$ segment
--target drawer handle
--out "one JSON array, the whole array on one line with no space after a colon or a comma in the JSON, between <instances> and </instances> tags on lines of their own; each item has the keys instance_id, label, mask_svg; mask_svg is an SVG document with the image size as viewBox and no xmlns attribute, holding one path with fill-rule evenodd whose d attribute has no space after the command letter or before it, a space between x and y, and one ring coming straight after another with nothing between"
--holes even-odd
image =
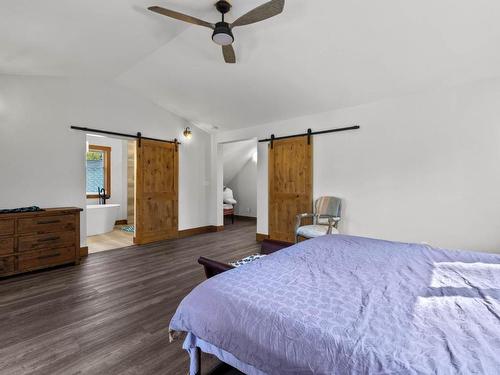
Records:
<instances>
[{"instance_id":1,"label":"drawer handle","mask_svg":"<svg viewBox=\"0 0 500 375\"><path fill-rule=\"evenodd\" d=\"M61 255L60 253L56 253L54 254L39 256L38 259L45 259L50 258L57 257Z\"/></svg>"},{"instance_id":2,"label":"drawer handle","mask_svg":"<svg viewBox=\"0 0 500 375\"><path fill-rule=\"evenodd\" d=\"M58 223L61 221L59 220L47 220L45 221L38 221L37 224L49 224Z\"/></svg>"},{"instance_id":3,"label":"drawer handle","mask_svg":"<svg viewBox=\"0 0 500 375\"><path fill-rule=\"evenodd\" d=\"M37 243L38 242L48 242L58 240L61 238L58 236L53 236L55 237L50 237L42 239L38 239Z\"/></svg>"}]
</instances>

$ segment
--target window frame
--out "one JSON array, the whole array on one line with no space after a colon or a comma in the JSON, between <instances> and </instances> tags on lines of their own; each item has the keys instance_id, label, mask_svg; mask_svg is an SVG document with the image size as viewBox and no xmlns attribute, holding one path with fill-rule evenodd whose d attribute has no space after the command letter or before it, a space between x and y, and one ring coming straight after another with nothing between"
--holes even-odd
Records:
<instances>
[{"instance_id":1,"label":"window frame","mask_svg":"<svg viewBox=\"0 0 500 375\"><path fill-rule=\"evenodd\" d=\"M111 147L107 146L95 145L91 145L89 144L88 148L88 152L93 151L102 151L104 156L104 187L106 191L106 195L112 196L111 195ZM91 194L86 194L87 199L99 198L99 195L93 193Z\"/></svg>"}]
</instances>

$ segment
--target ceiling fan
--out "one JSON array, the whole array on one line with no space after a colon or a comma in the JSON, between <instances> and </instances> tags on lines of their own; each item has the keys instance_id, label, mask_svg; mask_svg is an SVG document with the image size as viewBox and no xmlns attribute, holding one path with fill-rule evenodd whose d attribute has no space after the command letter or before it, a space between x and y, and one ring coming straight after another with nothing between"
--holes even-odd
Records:
<instances>
[{"instance_id":1,"label":"ceiling fan","mask_svg":"<svg viewBox=\"0 0 500 375\"><path fill-rule=\"evenodd\" d=\"M216 9L222 14L222 21L215 23L211 23L200 19L158 6L154 6L147 8L151 11L179 20L193 24L207 27L213 30L212 39L216 44L221 45L225 63L236 63L235 53L232 45L234 38L232 31L234 27L242 26L252 24L275 16L281 13L284 8L285 0L272 0L248 12L231 23L225 22L224 17L227 12L231 9L231 4L226 0L218 0L215 4Z\"/></svg>"}]
</instances>

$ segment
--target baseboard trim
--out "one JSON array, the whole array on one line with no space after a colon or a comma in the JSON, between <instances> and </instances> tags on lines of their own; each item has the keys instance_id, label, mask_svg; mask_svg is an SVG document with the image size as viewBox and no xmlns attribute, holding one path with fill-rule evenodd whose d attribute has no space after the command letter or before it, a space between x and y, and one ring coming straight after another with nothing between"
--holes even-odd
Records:
<instances>
[{"instance_id":1,"label":"baseboard trim","mask_svg":"<svg viewBox=\"0 0 500 375\"><path fill-rule=\"evenodd\" d=\"M115 225L126 225L128 224L128 220L126 219L122 219L124 220L117 220L115 221Z\"/></svg>"},{"instance_id":2,"label":"baseboard trim","mask_svg":"<svg viewBox=\"0 0 500 375\"><path fill-rule=\"evenodd\" d=\"M256 241L258 242L262 242L264 240L269 239L269 235L266 234L256 233Z\"/></svg>"},{"instance_id":3,"label":"baseboard trim","mask_svg":"<svg viewBox=\"0 0 500 375\"><path fill-rule=\"evenodd\" d=\"M80 257L87 257L89 253L88 252L88 246L83 246L85 247L80 247L80 251L79 253Z\"/></svg>"},{"instance_id":4,"label":"baseboard trim","mask_svg":"<svg viewBox=\"0 0 500 375\"><path fill-rule=\"evenodd\" d=\"M181 230L179 232L179 238L184 238L201 234L217 232L224 230L224 226L202 226L204 227L189 228L191 229Z\"/></svg>"},{"instance_id":5,"label":"baseboard trim","mask_svg":"<svg viewBox=\"0 0 500 375\"><path fill-rule=\"evenodd\" d=\"M256 217L247 216L241 215L235 215L235 219L245 220L252 221L256 221Z\"/></svg>"}]
</instances>

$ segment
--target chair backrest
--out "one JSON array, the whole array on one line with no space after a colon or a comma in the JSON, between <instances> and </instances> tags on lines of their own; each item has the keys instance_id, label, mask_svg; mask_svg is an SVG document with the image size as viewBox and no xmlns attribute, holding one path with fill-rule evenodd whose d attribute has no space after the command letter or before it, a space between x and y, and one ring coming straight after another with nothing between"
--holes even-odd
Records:
<instances>
[{"instance_id":1,"label":"chair backrest","mask_svg":"<svg viewBox=\"0 0 500 375\"><path fill-rule=\"evenodd\" d=\"M232 189L226 187L223 192L223 203L232 204L236 204L237 202L234 198Z\"/></svg>"},{"instance_id":2,"label":"chair backrest","mask_svg":"<svg viewBox=\"0 0 500 375\"><path fill-rule=\"evenodd\" d=\"M334 197L321 197L316 200L315 205L315 213L321 217L341 217L341 199Z\"/></svg>"}]
</instances>

